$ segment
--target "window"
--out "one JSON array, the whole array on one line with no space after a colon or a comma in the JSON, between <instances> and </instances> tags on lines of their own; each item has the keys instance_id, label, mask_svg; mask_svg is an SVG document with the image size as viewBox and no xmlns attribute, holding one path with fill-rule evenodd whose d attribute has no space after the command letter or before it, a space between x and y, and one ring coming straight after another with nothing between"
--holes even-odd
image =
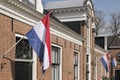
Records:
<instances>
[{"instance_id":1,"label":"window","mask_svg":"<svg viewBox=\"0 0 120 80\"><path fill-rule=\"evenodd\" d=\"M32 63L28 62L15 62L15 80L32 80Z\"/></svg>"},{"instance_id":2,"label":"window","mask_svg":"<svg viewBox=\"0 0 120 80\"><path fill-rule=\"evenodd\" d=\"M117 55L117 62L119 62L120 64L120 53L118 54Z\"/></svg>"},{"instance_id":3,"label":"window","mask_svg":"<svg viewBox=\"0 0 120 80\"><path fill-rule=\"evenodd\" d=\"M58 47L52 46L52 80L60 80L60 48Z\"/></svg>"},{"instance_id":4,"label":"window","mask_svg":"<svg viewBox=\"0 0 120 80\"><path fill-rule=\"evenodd\" d=\"M87 15L87 19L86 24L88 28L90 25L90 19Z\"/></svg>"},{"instance_id":5,"label":"window","mask_svg":"<svg viewBox=\"0 0 120 80\"><path fill-rule=\"evenodd\" d=\"M22 39L16 46L16 50L15 59L16 57L15 66L15 80L32 80L32 75L33 63L33 59L32 55L33 57L33 53L32 49L29 44L27 40L28 39ZM16 37L16 42L18 42L21 38L20 37Z\"/></svg>"},{"instance_id":6,"label":"window","mask_svg":"<svg viewBox=\"0 0 120 80\"><path fill-rule=\"evenodd\" d=\"M80 21L73 21L71 22L63 22L66 26L79 34L82 32L80 32L81 30L80 25Z\"/></svg>"},{"instance_id":7,"label":"window","mask_svg":"<svg viewBox=\"0 0 120 80\"><path fill-rule=\"evenodd\" d=\"M16 52L15 57L18 59L32 59L32 49L29 44L29 42L25 39L21 39L23 40L19 42L16 47ZM20 39L20 37L16 37L16 41L19 41Z\"/></svg>"},{"instance_id":8,"label":"window","mask_svg":"<svg viewBox=\"0 0 120 80\"><path fill-rule=\"evenodd\" d=\"M86 55L86 80L89 80L89 55Z\"/></svg>"},{"instance_id":9,"label":"window","mask_svg":"<svg viewBox=\"0 0 120 80\"><path fill-rule=\"evenodd\" d=\"M35 9L36 7L36 0L22 0L22 2L26 4Z\"/></svg>"},{"instance_id":10,"label":"window","mask_svg":"<svg viewBox=\"0 0 120 80\"><path fill-rule=\"evenodd\" d=\"M89 63L89 55L87 55L86 62Z\"/></svg>"},{"instance_id":11,"label":"window","mask_svg":"<svg viewBox=\"0 0 120 80\"><path fill-rule=\"evenodd\" d=\"M86 67L86 80L89 80L89 64L87 64Z\"/></svg>"},{"instance_id":12,"label":"window","mask_svg":"<svg viewBox=\"0 0 120 80\"><path fill-rule=\"evenodd\" d=\"M78 52L74 52L74 80L78 80Z\"/></svg>"}]
</instances>

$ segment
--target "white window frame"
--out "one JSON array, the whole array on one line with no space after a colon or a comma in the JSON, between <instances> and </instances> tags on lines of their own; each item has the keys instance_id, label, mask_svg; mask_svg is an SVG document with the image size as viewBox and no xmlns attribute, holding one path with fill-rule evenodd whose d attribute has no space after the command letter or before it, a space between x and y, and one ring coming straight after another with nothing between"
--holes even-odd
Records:
<instances>
[{"instance_id":1,"label":"white window frame","mask_svg":"<svg viewBox=\"0 0 120 80\"><path fill-rule=\"evenodd\" d=\"M59 74L60 79L58 80L62 80L62 47L55 44L51 44L51 46L57 47L60 48L60 73L59 71L60 76ZM51 54L51 56L52 56L52 55ZM52 75L51 74L51 76L52 76Z\"/></svg>"},{"instance_id":2,"label":"white window frame","mask_svg":"<svg viewBox=\"0 0 120 80\"><path fill-rule=\"evenodd\" d=\"M37 80L37 75L36 77L37 73L37 56L34 50L33 51L33 58L31 60L21 59L15 59L15 61L24 62L32 62L33 63L32 66L32 80ZM15 34L15 37L19 37L23 38L23 36L25 40L26 39L28 38L24 36L19 34Z\"/></svg>"},{"instance_id":3,"label":"white window frame","mask_svg":"<svg viewBox=\"0 0 120 80\"><path fill-rule=\"evenodd\" d=\"M79 78L80 74L79 71L80 73L80 52L76 50L74 50L74 55L76 51L77 55L78 53L78 80L80 80L80 76Z\"/></svg>"}]
</instances>

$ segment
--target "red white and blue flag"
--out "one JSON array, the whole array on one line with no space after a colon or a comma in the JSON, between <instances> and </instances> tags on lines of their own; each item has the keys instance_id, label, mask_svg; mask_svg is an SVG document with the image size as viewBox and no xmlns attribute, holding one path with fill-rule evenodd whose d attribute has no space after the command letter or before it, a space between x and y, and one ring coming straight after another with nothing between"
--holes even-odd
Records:
<instances>
[{"instance_id":1,"label":"red white and blue flag","mask_svg":"<svg viewBox=\"0 0 120 80\"><path fill-rule=\"evenodd\" d=\"M109 72L110 70L110 57L109 53L106 53L105 55L100 58L100 62L101 61L103 65L105 70L107 71L105 72Z\"/></svg>"},{"instance_id":2,"label":"red white and blue flag","mask_svg":"<svg viewBox=\"0 0 120 80\"><path fill-rule=\"evenodd\" d=\"M112 60L112 66L115 66L113 67L117 66L116 58L115 56Z\"/></svg>"},{"instance_id":3,"label":"red white and blue flag","mask_svg":"<svg viewBox=\"0 0 120 80\"><path fill-rule=\"evenodd\" d=\"M37 54L40 59L40 62L42 62L42 66L43 72L50 66L51 62L51 58L50 55L51 57L50 51L51 53L50 48L50 27L49 18L49 14L47 14L47 15L43 17L43 19L36 24L35 27L34 27L29 31L28 32L26 35L26 36L28 39L29 43L34 50Z\"/></svg>"}]
</instances>

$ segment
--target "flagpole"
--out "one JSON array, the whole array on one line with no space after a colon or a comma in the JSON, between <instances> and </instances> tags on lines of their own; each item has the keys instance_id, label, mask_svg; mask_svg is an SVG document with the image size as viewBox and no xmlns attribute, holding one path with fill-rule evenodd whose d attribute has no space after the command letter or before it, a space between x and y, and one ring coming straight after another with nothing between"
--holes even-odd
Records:
<instances>
[{"instance_id":1,"label":"flagpole","mask_svg":"<svg viewBox=\"0 0 120 80\"><path fill-rule=\"evenodd\" d=\"M10 47L2 56L1 54L0 58L4 58L5 54L6 56L17 44L26 36L21 37L12 47Z\"/></svg>"}]
</instances>

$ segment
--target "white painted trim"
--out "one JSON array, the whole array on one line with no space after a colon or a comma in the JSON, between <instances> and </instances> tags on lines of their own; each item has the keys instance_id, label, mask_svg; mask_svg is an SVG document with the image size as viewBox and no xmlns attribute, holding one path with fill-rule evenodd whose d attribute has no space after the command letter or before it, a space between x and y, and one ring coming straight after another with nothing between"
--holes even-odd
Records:
<instances>
[{"instance_id":1,"label":"white painted trim","mask_svg":"<svg viewBox=\"0 0 120 80\"><path fill-rule=\"evenodd\" d=\"M63 13L65 12L61 13L57 13L53 15L58 18L61 22L65 22L76 21L81 21L85 20L86 22L87 17L86 12L79 12L75 11L77 12L73 12Z\"/></svg>"},{"instance_id":2,"label":"white painted trim","mask_svg":"<svg viewBox=\"0 0 120 80\"><path fill-rule=\"evenodd\" d=\"M54 46L60 48L60 79L58 80L62 80L62 47L55 44L51 44L51 46Z\"/></svg>"},{"instance_id":3,"label":"white painted trim","mask_svg":"<svg viewBox=\"0 0 120 80\"><path fill-rule=\"evenodd\" d=\"M4 14L11 17L20 21L28 24L33 26L38 22L36 22L33 20L27 17L16 12L3 5L0 4L0 13Z\"/></svg>"},{"instance_id":4,"label":"white painted trim","mask_svg":"<svg viewBox=\"0 0 120 80\"><path fill-rule=\"evenodd\" d=\"M82 45L82 41L80 41L66 34L62 33L61 32L51 28L51 33L55 35L65 39L70 41L79 45Z\"/></svg>"},{"instance_id":5,"label":"white painted trim","mask_svg":"<svg viewBox=\"0 0 120 80\"><path fill-rule=\"evenodd\" d=\"M107 37L105 35L104 40L105 45L104 46L105 50L107 50Z\"/></svg>"},{"instance_id":6,"label":"white painted trim","mask_svg":"<svg viewBox=\"0 0 120 80\"><path fill-rule=\"evenodd\" d=\"M74 18L76 17L72 18L73 17L67 18L59 18L61 22L66 22L77 21L81 21L85 20L86 22L86 16L82 16L84 17L78 17Z\"/></svg>"},{"instance_id":7,"label":"white painted trim","mask_svg":"<svg viewBox=\"0 0 120 80\"><path fill-rule=\"evenodd\" d=\"M90 24L91 20L90 22L90 17L88 15L87 20L88 20L87 23L88 21L88 26L86 30L87 34L86 32L87 36L86 34L87 39L86 37L86 45L87 43L86 47L87 45L86 50L86 55L89 55L88 61L89 60L87 64L89 65L89 76L88 80L91 80L91 50L90 52L91 46L89 45L91 45L90 41L91 43L91 35L90 30L91 26L90 28L91 25Z\"/></svg>"},{"instance_id":8,"label":"white painted trim","mask_svg":"<svg viewBox=\"0 0 120 80\"><path fill-rule=\"evenodd\" d=\"M15 36L20 37L24 37L22 38L27 39L27 37L19 34L15 34Z\"/></svg>"},{"instance_id":9,"label":"white painted trim","mask_svg":"<svg viewBox=\"0 0 120 80\"><path fill-rule=\"evenodd\" d=\"M35 51L33 49L33 57L34 63L33 61L33 66L32 69L33 67L32 71L33 70L32 74L33 72L32 77L33 79L31 80L37 80L37 55Z\"/></svg>"},{"instance_id":10,"label":"white painted trim","mask_svg":"<svg viewBox=\"0 0 120 80\"><path fill-rule=\"evenodd\" d=\"M91 1L88 1L87 4L88 5L90 6L92 13L92 17L96 16L95 15L93 11L94 10L92 5Z\"/></svg>"},{"instance_id":11,"label":"white painted trim","mask_svg":"<svg viewBox=\"0 0 120 80\"><path fill-rule=\"evenodd\" d=\"M100 49L95 48L94 50L97 52L102 53L100 54L105 54L105 52L100 50Z\"/></svg>"},{"instance_id":12,"label":"white painted trim","mask_svg":"<svg viewBox=\"0 0 120 80\"><path fill-rule=\"evenodd\" d=\"M91 26L90 28L91 24L91 18L90 20L91 17L88 18L88 24L89 22L88 26L87 30L88 28L88 34L87 32L88 36L88 40L89 40L87 45L88 45L90 53L89 54L89 72L90 70L89 76L89 80L91 80L92 73L91 75L92 70L91 69L92 65L91 64L92 60L91 55L92 57L91 53L90 48L91 50L91 31L90 33Z\"/></svg>"},{"instance_id":13,"label":"white painted trim","mask_svg":"<svg viewBox=\"0 0 120 80\"><path fill-rule=\"evenodd\" d=\"M92 3L88 0L87 5L89 5L91 9L93 8L92 5Z\"/></svg>"},{"instance_id":14,"label":"white painted trim","mask_svg":"<svg viewBox=\"0 0 120 80\"><path fill-rule=\"evenodd\" d=\"M22 59L15 59L15 61L19 61L28 62L34 62L34 60Z\"/></svg>"}]
</instances>

